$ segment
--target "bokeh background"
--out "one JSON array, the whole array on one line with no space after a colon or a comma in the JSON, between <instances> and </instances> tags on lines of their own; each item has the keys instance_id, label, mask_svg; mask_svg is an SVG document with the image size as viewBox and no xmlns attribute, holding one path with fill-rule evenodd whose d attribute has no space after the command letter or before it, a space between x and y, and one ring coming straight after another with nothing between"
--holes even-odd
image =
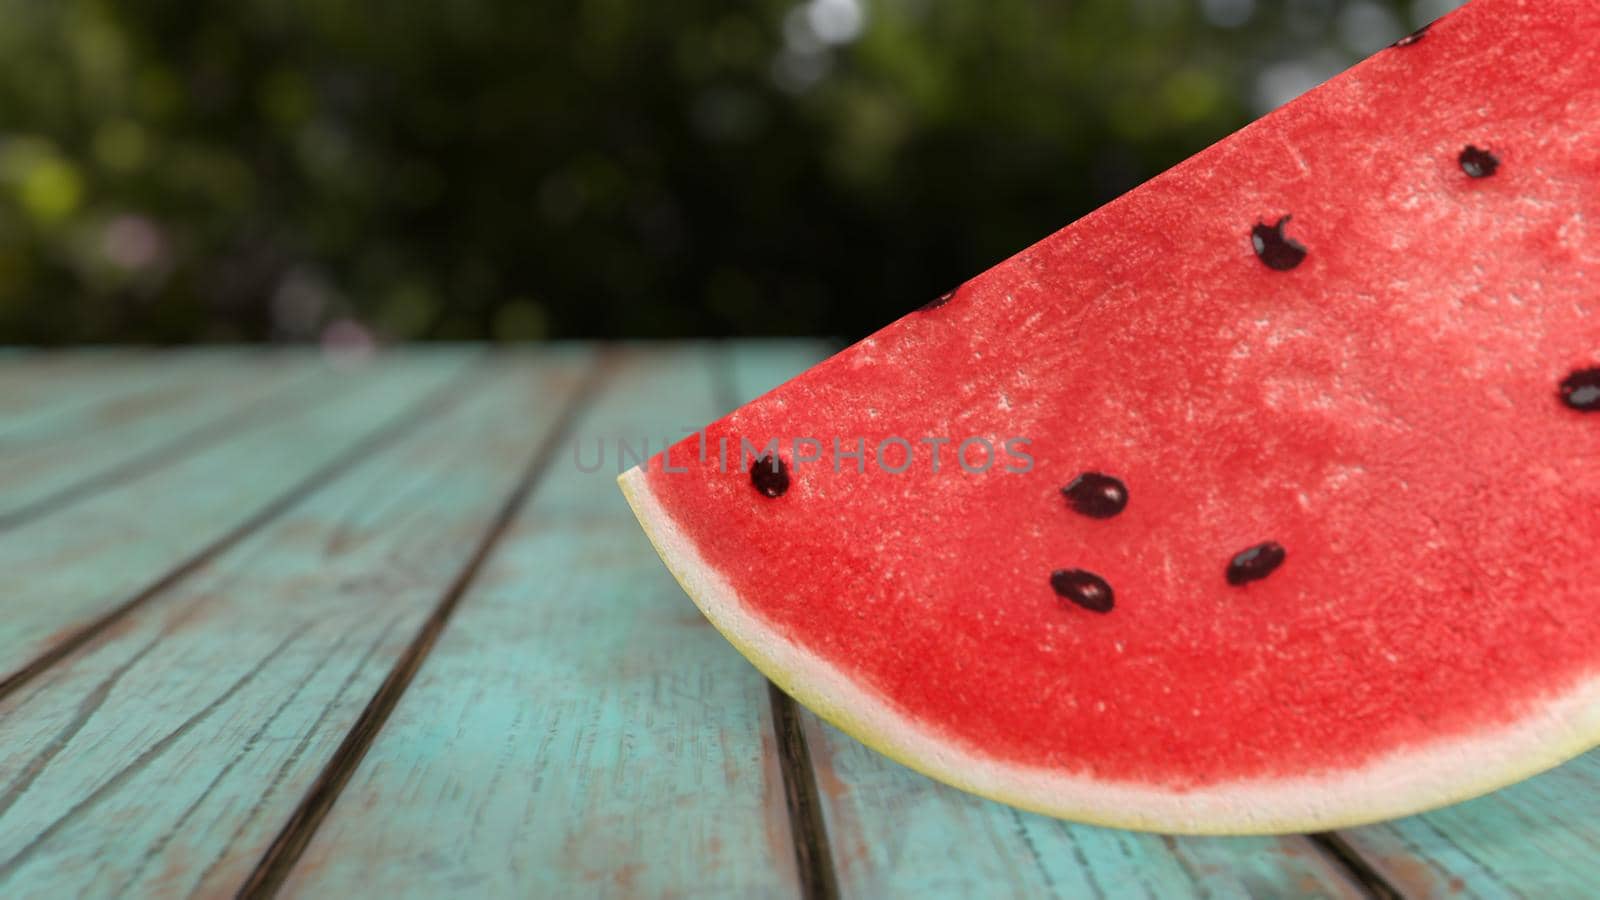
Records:
<instances>
[{"instance_id":1,"label":"bokeh background","mask_svg":"<svg viewBox=\"0 0 1600 900\"><path fill-rule=\"evenodd\" d=\"M526 339L549 337L823 334L857 338L1025 246L1459 4L1450 0L681 0L470 0L371 2L352 0L0 0L0 343Z\"/></svg>"}]
</instances>

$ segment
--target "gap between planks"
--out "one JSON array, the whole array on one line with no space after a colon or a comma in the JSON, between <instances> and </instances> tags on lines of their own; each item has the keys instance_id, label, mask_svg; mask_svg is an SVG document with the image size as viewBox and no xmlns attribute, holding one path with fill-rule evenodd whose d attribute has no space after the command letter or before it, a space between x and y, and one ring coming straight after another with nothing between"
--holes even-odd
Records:
<instances>
[{"instance_id":1,"label":"gap between planks","mask_svg":"<svg viewBox=\"0 0 1600 900\"><path fill-rule=\"evenodd\" d=\"M835 900L840 893L814 768L795 701L769 680L768 685L771 713L801 893L806 900ZM719 407L730 413L750 400L737 385L733 369L733 344L722 341L712 356L713 395Z\"/></svg>"},{"instance_id":2,"label":"gap between planks","mask_svg":"<svg viewBox=\"0 0 1600 900\"><path fill-rule=\"evenodd\" d=\"M591 363L578 386L570 393L554 423L536 446L513 489L485 531L470 558L452 580L432 612L389 673L238 892L238 898L271 898L278 893L431 651L461 601L549 469L582 411L620 364L621 351L607 349Z\"/></svg>"},{"instance_id":3,"label":"gap between planks","mask_svg":"<svg viewBox=\"0 0 1600 900\"><path fill-rule=\"evenodd\" d=\"M5 699L28 682L87 643L135 610L168 590L362 461L403 437L433 415L450 407L479 376L483 366L489 360L485 357L476 364L470 364L416 404L377 428L344 453L313 473L261 508L253 515L167 572L123 602L65 637L10 675L0 679L0 700Z\"/></svg>"},{"instance_id":4,"label":"gap between planks","mask_svg":"<svg viewBox=\"0 0 1600 900\"><path fill-rule=\"evenodd\" d=\"M1336 832L1321 832L1304 836L1308 841L1350 879L1364 894L1377 900L1405 900L1406 895L1390 882L1353 847Z\"/></svg>"},{"instance_id":5,"label":"gap between planks","mask_svg":"<svg viewBox=\"0 0 1600 900\"><path fill-rule=\"evenodd\" d=\"M833 900L839 896L839 888L826 831L823 811L808 746L795 701L768 680L772 717L802 896L810 900Z\"/></svg>"}]
</instances>

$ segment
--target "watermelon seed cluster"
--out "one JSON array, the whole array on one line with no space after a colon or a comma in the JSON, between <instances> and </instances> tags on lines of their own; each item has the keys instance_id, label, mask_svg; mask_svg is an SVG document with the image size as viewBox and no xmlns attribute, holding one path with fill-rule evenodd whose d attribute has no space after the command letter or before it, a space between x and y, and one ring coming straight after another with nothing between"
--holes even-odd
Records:
<instances>
[{"instance_id":1,"label":"watermelon seed cluster","mask_svg":"<svg viewBox=\"0 0 1600 900\"><path fill-rule=\"evenodd\" d=\"M1077 513L1094 519L1109 519L1121 513L1128 503L1128 487L1119 479L1099 472L1085 471L1060 490L1069 507ZM1050 585L1059 597L1093 613L1109 613L1114 607L1114 591L1108 582L1097 574L1081 569L1057 569L1050 574ZM1259 261L1276 272L1294 269L1305 260L1307 248L1284 233L1291 216L1285 215L1270 225L1260 220L1251 229L1251 245ZM1287 555L1285 548L1273 540L1243 549L1231 558L1224 575L1229 585L1240 586L1266 578L1282 565ZM1582 412L1600 412L1600 367L1576 370L1560 383L1560 397L1567 406ZM780 457L768 454L755 461L749 470L752 486L769 499L782 496L791 485L787 466ZM1473 179L1492 177L1501 163L1492 152L1468 143L1456 158L1463 172ZM947 304L959 288L944 292L921 308L928 311ZM1406 46L1423 39L1427 25L1393 45Z\"/></svg>"},{"instance_id":2,"label":"watermelon seed cluster","mask_svg":"<svg viewBox=\"0 0 1600 900\"><path fill-rule=\"evenodd\" d=\"M1128 489L1120 479L1099 472L1085 471L1060 490L1072 511L1090 518L1109 519L1123 511L1128 501ZM1107 613L1114 608L1114 590L1102 577L1083 569L1061 569L1051 572L1050 584L1059 597L1092 612ZM1277 542L1267 541L1245 549L1232 557L1224 575L1229 584L1239 586L1265 578L1280 566L1286 558L1286 550ZM1600 370L1596 370L1596 402L1600 404Z\"/></svg>"},{"instance_id":3,"label":"watermelon seed cluster","mask_svg":"<svg viewBox=\"0 0 1600 900\"><path fill-rule=\"evenodd\" d=\"M1120 479L1099 472L1085 471L1060 490L1069 508L1079 514L1096 519L1108 519L1122 512L1128 501L1128 489ZM1114 593L1110 585L1100 576L1082 569L1063 569L1051 572L1050 583L1057 596L1087 610L1098 613L1109 613L1114 605Z\"/></svg>"}]
</instances>

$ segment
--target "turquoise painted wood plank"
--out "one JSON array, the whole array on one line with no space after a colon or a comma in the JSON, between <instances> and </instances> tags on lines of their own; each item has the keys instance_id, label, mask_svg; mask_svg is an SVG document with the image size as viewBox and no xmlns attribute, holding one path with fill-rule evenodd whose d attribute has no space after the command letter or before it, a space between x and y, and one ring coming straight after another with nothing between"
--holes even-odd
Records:
<instances>
[{"instance_id":1,"label":"turquoise painted wood plank","mask_svg":"<svg viewBox=\"0 0 1600 900\"><path fill-rule=\"evenodd\" d=\"M140 354L126 352L112 353L45 352L19 350L0 358L0 434L21 413L92 384L97 375L102 382L109 382L113 366L124 367L134 363Z\"/></svg>"},{"instance_id":2,"label":"turquoise painted wood plank","mask_svg":"<svg viewBox=\"0 0 1600 900\"><path fill-rule=\"evenodd\" d=\"M1600 889L1600 751L1593 751L1545 774L1478 799L1420 815L1342 832L1341 837L1387 879L1410 897L1525 898L1558 900L1595 897Z\"/></svg>"},{"instance_id":3,"label":"turquoise painted wood plank","mask_svg":"<svg viewBox=\"0 0 1600 900\"><path fill-rule=\"evenodd\" d=\"M803 716L840 888L847 896L1057 897L1361 897L1345 875L1304 838L1175 838L1075 825L1023 812L948 788L892 762L805 712ZM740 396L760 393L814 364L822 356L818 345L736 346L730 372Z\"/></svg>"},{"instance_id":4,"label":"turquoise painted wood plank","mask_svg":"<svg viewBox=\"0 0 1600 900\"><path fill-rule=\"evenodd\" d=\"M876 753L807 713L805 721L839 881L846 896L1147 898L1322 897L1357 898L1364 895L1305 838L1178 838L1077 825L1017 810L938 784Z\"/></svg>"},{"instance_id":5,"label":"turquoise painted wood plank","mask_svg":"<svg viewBox=\"0 0 1600 900\"><path fill-rule=\"evenodd\" d=\"M332 482L77 653L0 704L0 892L9 896L158 896L231 894L242 882L436 604L469 561L587 363L583 353L566 352L542 361L501 360L459 402ZM469 692L425 713L429 719L455 716L455 705L481 702ZM496 748L517 735L497 730L479 737ZM512 647L514 655L539 653L537 643ZM370 817L365 822L380 833L393 823ZM488 782L486 769L459 773ZM506 772L507 784L520 784L524 773Z\"/></svg>"},{"instance_id":6,"label":"turquoise painted wood plank","mask_svg":"<svg viewBox=\"0 0 1600 900\"><path fill-rule=\"evenodd\" d=\"M0 370L0 454L95 429L105 420L113 419L140 405L142 396L227 367L231 359L217 350L195 350L168 354L80 352L44 354Z\"/></svg>"},{"instance_id":7,"label":"turquoise painted wood plank","mask_svg":"<svg viewBox=\"0 0 1600 900\"><path fill-rule=\"evenodd\" d=\"M198 367L177 360L156 366L156 382L130 394L123 389L107 402L91 407L78 427L46 433L34 440L0 443L0 528L9 527L14 521L120 475L166 464L248 425L252 417L265 418L282 414L269 401L309 402L284 388L315 375L315 365L297 354L242 354L217 365Z\"/></svg>"},{"instance_id":8,"label":"turquoise painted wood plank","mask_svg":"<svg viewBox=\"0 0 1600 900\"><path fill-rule=\"evenodd\" d=\"M462 605L284 886L290 896L794 896L796 878L781 781L771 742L766 685L698 614L653 553L613 483L618 470L612 453L601 470L586 475L565 452ZM588 463L597 439L664 437L701 425L723 412L712 393L713 354L693 347L673 352L635 351L576 427Z\"/></svg>"},{"instance_id":9,"label":"turquoise painted wood plank","mask_svg":"<svg viewBox=\"0 0 1600 900\"><path fill-rule=\"evenodd\" d=\"M144 407L168 404L167 395L188 385L203 386L209 381L243 365L264 369L274 363L286 365L309 356L304 353L250 351L228 354L215 350L194 349L159 353L74 352L58 354L34 354L0 365L0 456L83 431L100 430L146 413ZM192 388L185 392L189 398L199 397L202 391Z\"/></svg>"},{"instance_id":10,"label":"turquoise painted wood plank","mask_svg":"<svg viewBox=\"0 0 1600 900\"><path fill-rule=\"evenodd\" d=\"M308 404L146 476L119 485L17 529L0 532L0 572L6 572L6 614L0 618L0 681L11 676L58 641L115 608L255 515L258 511L397 417L417 408L425 396L462 371L471 360L459 353L432 353L381 362L358 370L324 369L305 387Z\"/></svg>"},{"instance_id":11,"label":"turquoise painted wood plank","mask_svg":"<svg viewBox=\"0 0 1600 900\"><path fill-rule=\"evenodd\" d=\"M730 342L722 347L724 374L731 392L729 399L740 406L775 388L831 355L837 348L833 341L803 339L799 340L754 340ZM732 412L731 408L721 412Z\"/></svg>"}]
</instances>

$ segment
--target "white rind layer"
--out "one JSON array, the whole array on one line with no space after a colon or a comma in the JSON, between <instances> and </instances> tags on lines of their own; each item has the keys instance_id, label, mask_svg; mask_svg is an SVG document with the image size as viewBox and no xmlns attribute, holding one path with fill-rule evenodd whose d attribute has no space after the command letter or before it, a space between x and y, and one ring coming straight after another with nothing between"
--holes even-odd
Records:
<instances>
[{"instance_id":1,"label":"white rind layer","mask_svg":"<svg viewBox=\"0 0 1600 900\"><path fill-rule=\"evenodd\" d=\"M709 565L653 494L645 471L635 467L617 479L625 496L663 561L710 622L768 678L815 713L874 749L926 775L972 793L1051 816L1109 826L1177 834L1269 834L1329 830L1407 815L1477 796L1551 768L1600 743L1600 678L1589 677L1565 693L1534 704L1510 725L1399 750L1350 770L1295 777L1243 780L1183 790L1092 778L985 758L978 751L920 725L828 661L782 636L749 608L719 572Z\"/></svg>"}]
</instances>

